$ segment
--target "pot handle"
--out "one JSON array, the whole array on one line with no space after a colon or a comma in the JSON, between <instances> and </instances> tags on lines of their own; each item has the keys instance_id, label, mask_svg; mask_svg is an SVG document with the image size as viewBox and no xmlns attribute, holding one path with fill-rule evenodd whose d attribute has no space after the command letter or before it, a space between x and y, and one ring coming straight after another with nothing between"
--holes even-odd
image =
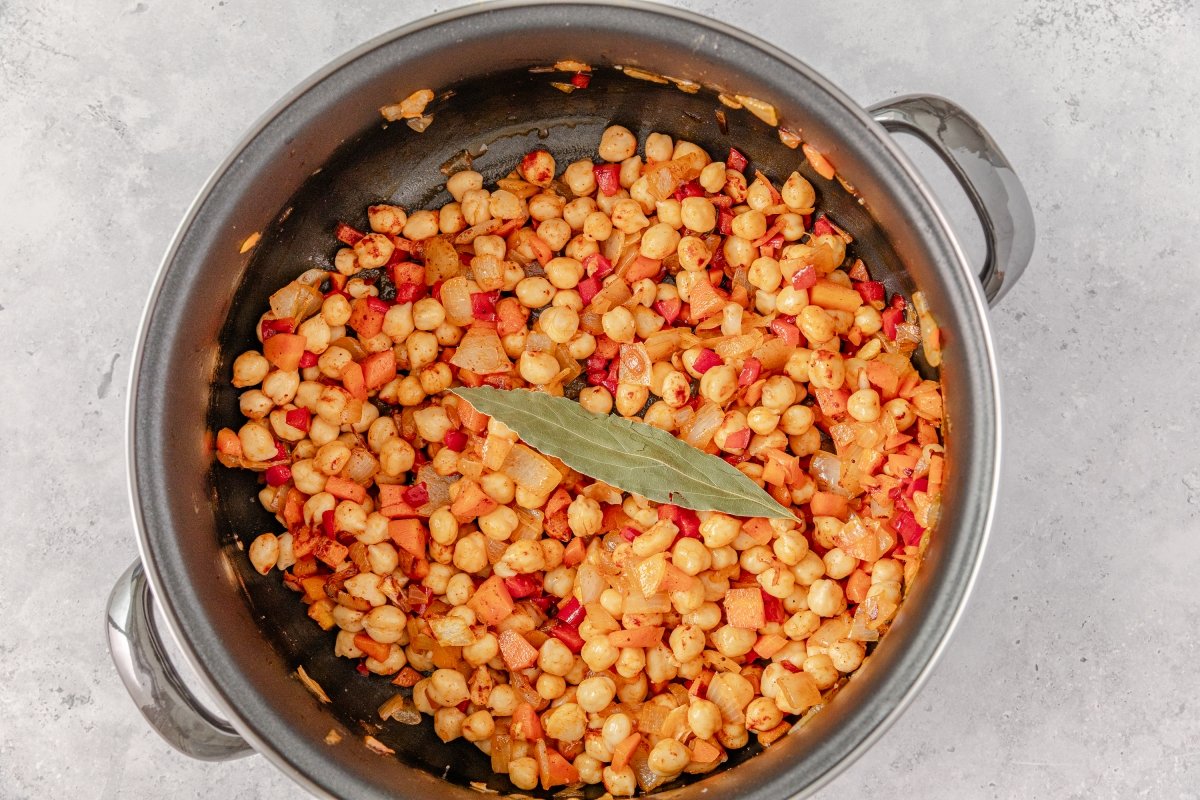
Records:
<instances>
[{"instance_id":1,"label":"pot handle","mask_svg":"<svg viewBox=\"0 0 1200 800\"><path fill-rule=\"evenodd\" d=\"M128 692L151 727L169 744L182 753L196 759L208 761L225 761L251 755L254 751L228 723L212 715L193 695L169 661L151 609L153 600L141 561L134 563L118 580L108 600L106 626L111 657Z\"/></svg>"},{"instance_id":2,"label":"pot handle","mask_svg":"<svg viewBox=\"0 0 1200 800\"><path fill-rule=\"evenodd\" d=\"M1028 196L1011 165L987 131L963 109L945 98L931 95L907 95L874 105L868 109L875 120L890 132L903 132L915 136L934 150L955 176L970 199L982 225L988 253L979 278L988 303L994 306L1017 281L1031 260L1035 239L1035 223Z\"/></svg>"}]
</instances>

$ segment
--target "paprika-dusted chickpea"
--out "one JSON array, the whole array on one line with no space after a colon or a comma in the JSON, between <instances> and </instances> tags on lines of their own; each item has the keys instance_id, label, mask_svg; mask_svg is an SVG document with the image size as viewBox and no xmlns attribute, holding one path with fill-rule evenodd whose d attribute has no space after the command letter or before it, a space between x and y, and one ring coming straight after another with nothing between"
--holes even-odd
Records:
<instances>
[{"instance_id":1,"label":"paprika-dusted chickpea","mask_svg":"<svg viewBox=\"0 0 1200 800\"><path fill-rule=\"evenodd\" d=\"M672 777L681 773L691 759L691 753L683 744L673 738L665 738L658 741L651 750L648 756L647 766L656 773L668 777Z\"/></svg>"},{"instance_id":2,"label":"paprika-dusted chickpea","mask_svg":"<svg viewBox=\"0 0 1200 800\"><path fill-rule=\"evenodd\" d=\"M480 529L487 537L496 541L503 541L510 537L520 524L516 512L509 506L498 506L497 508L479 517L478 524ZM522 571L535 571L531 569Z\"/></svg>"},{"instance_id":3,"label":"paprika-dusted chickpea","mask_svg":"<svg viewBox=\"0 0 1200 800\"><path fill-rule=\"evenodd\" d=\"M732 543L737 537L741 530L741 525L735 518L718 512L711 512L708 517L702 520L700 527L700 533L706 546L714 551Z\"/></svg>"},{"instance_id":4,"label":"paprika-dusted chickpea","mask_svg":"<svg viewBox=\"0 0 1200 800\"><path fill-rule=\"evenodd\" d=\"M572 231L582 231L586 218L598 209L597 201L591 197L579 197L565 205L563 211L563 219ZM616 203L625 198L618 198L612 202ZM611 211L602 212L611 215ZM562 241L565 245L566 238ZM569 233L567 239L571 238Z\"/></svg>"},{"instance_id":5,"label":"paprika-dusted chickpea","mask_svg":"<svg viewBox=\"0 0 1200 800\"><path fill-rule=\"evenodd\" d=\"M256 537L249 547L249 559L256 570L261 574L265 575L276 566L280 555L279 539L275 534L267 532Z\"/></svg>"},{"instance_id":6,"label":"paprika-dusted chickpea","mask_svg":"<svg viewBox=\"0 0 1200 800\"><path fill-rule=\"evenodd\" d=\"M441 303L432 297L427 297L419 300L414 303L411 310L413 324L417 330L426 331L433 331L446 320L445 310Z\"/></svg>"},{"instance_id":7,"label":"paprika-dusted chickpea","mask_svg":"<svg viewBox=\"0 0 1200 800\"><path fill-rule=\"evenodd\" d=\"M691 385L686 375L680 372L673 370L663 378L661 396L663 401L672 408L677 409L687 404L691 398Z\"/></svg>"},{"instance_id":8,"label":"paprika-dusted chickpea","mask_svg":"<svg viewBox=\"0 0 1200 800\"><path fill-rule=\"evenodd\" d=\"M600 531L602 522L603 514L598 502L590 498L582 496L576 496L568 507L568 523L571 530L576 536L592 536Z\"/></svg>"},{"instance_id":9,"label":"paprika-dusted chickpea","mask_svg":"<svg viewBox=\"0 0 1200 800\"><path fill-rule=\"evenodd\" d=\"M546 264L545 269L546 277L553 286L559 289L570 289L577 286L584 273L584 269L581 263L576 259L567 257L559 257L553 259Z\"/></svg>"},{"instance_id":10,"label":"paprika-dusted chickpea","mask_svg":"<svg viewBox=\"0 0 1200 800\"><path fill-rule=\"evenodd\" d=\"M824 575L824 563L820 556L810 550L801 558L800 562L792 567L792 571L797 582L803 586L810 586Z\"/></svg>"},{"instance_id":11,"label":"paprika-dusted chickpea","mask_svg":"<svg viewBox=\"0 0 1200 800\"><path fill-rule=\"evenodd\" d=\"M349 300L343 295L337 294L328 297L323 301L321 315L329 326L343 326L349 319L352 311Z\"/></svg>"},{"instance_id":12,"label":"paprika-dusted chickpea","mask_svg":"<svg viewBox=\"0 0 1200 800\"><path fill-rule=\"evenodd\" d=\"M769 184L760 177L748 186L746 201L750 208L760 212L772 205L774 201L774 194Z\"/></svg>"},{"instance_id":13,"label":"paprika-dusted chickpea","mask_svg":"<svg viewBox=\"0 0 1200 800\"><path fill-rule=\"evenodd\" d=\"M238 388L243 388L260 384L270 371L270 362L257 351L245 351L235 360L233 366L233 385Z\"/></svg>"},{"instance_id":14,"label":"paprika-dusted chickpea","mask_svg":"<svg viewBox=\"0 0 1200 800\"><path fill-rule=\"evenodd\" d=\"M462 212L460 203L449 203L441 208L438 213L438 223L439 231L443 234L455 234L460 232L466 228L467 224Z\"/></svg>"},{"instance_id":15,"label":"paprika-dusted chickpea","mask_svg":"<svg viewBox=\"0 0 1200 800\"><path fill-rule=\"evenodd\" d=\"M593 169L595 164L589 160L581 160L573 162L567 166L562 175L562 180L577 197L591 195L596 191L596 183Z\"/></svg>"},{"instance_id":16,"label":"paprika-dusted chickpea","mask_svg":"<svg viewBox=\"0 0 1200 800\"><path fill-rule=\"evenodd\" d=\"M714 229L717 223L717 215L715 207L709 199L702 197L687 197L681 203L680 215L683 226L698 233L706 233Z\"/></svg>"},{"instance_id":17,"label":"paprika-dusted chickpea","mask_svg":"<svg viewBox=\"0 0 1200 800\"><path fill-rule=\"evenodd\" d=\"M890 558L881 558L872 565L871 572L871 577L872 583L891 582L900 583L903 579L903 568L897 560Z\"/></svg>"},{"instance_id":18,"label":"paprika-dusted chickpea","mask_svg":"<svg viewBox=\"0 0 1200 800\"><path fill-rule=\"evenodd\" d=\"M397 343L403 343L415 329L413 310L414 306L410 302L391 306L386 313L383 322L382 332Z\"/></svg>"},{"instance_id":19,"label":"paprika-dusted chickpea","mask_svg":"<svg viewBox=\"0 0 1200 800\"><path fill-rule=\"evenodd\" d=\"M727 262L732 267L748 267L757 255L757 249L753 247L750 241L737 235L733 235L726 238L723 244L723 252Z\"/></svg>"},{"instance_id":20,"label":"paprika-dusted chickpea","mask_svg":"<svg viewBox=\"0 0 1200 800\"><path fill-rule=\"evenodd\" d=\"M564 677L551 674L544 671L537 679L535 688L539 695L546 700L556 700L562 697L566 691L566 683Z\"/></svg>"},{"instance_id":21,"label":"paprika-dusted chickpea","mask_svg":"<svg viewBox=\"0 0 1200 800\"><path fill-rule=\"evenodd\" d=\"M815 417L811 407L796 404L788 407L781 414L779 427L784 433L790 436L795 436L803 434L812 428Z\"/></svg>"},{"instance_id":22,"label":"paprika-dusted chickpea","mask_svg":"<svg viewBox=\"0 0 1200 800\"><path fill-rule=\"evenodd\" d=\"M747 275L747 279L751 285L766 292L773 292L778 288L782 280L782 275L778 261L770 257L764 256L755 259L750 265Z\"/></svg>"},{"instance_id":23,"label":"paprika-dusted chickpea","mask_svg":"<svg viewBox=\"0 0 1200 800\"><path fill-rule=\"evenodd\" d=\"M457 540L454 544L452 562L455 567L463 571L472 573L477 572L487 566L487 548L485 535L479 532L475 532Z\"/></svg>"},{"instance_id":24,"label":"paprika-dusted chickpea","mask_svg":"<svg viewBox=\"0 0 1200 800\"><path fill-rule=\"evenodd\" d=\"M773 411L762 406L758 406L751 410L747 415L747 423L751 430L756 434L763 435L770 434L778 427L780 419L780 415Z\"/></svg>"},{"instance_id":25,"label":"paprika-dusted chickpea","mask_svg":"<svg viewBox=\"0 0 1200 800\"><path fill-rule=\"evenodd\" d=\"M627 234L632 234L649 226L649 222L639 203L630 199L620 199L615 202L610 215L612 228Z\"/></svg>"},{"instance_id":26,"label":"paprika-dusted chickpea","mask_svg":"<svg viewBox=\"0 0 1200 800\"><path fill-rule=\"evenodd\" d=\"M267 416L274 407L273 400L261 391L254 389L241 394L239 398L239 409L244 416L253 420L260 420Z\"/></svg>"},{"instance_id":27,"label":"paprika-dusted chickpea","mask_svg":"<svg viewBox=\"0 0 1200 800\"><path fill-rule=\"evenodd\" d=\"M834 323L827 311L815 305L808 305L801 309L797 315L796 322L801 331L810 344L818 344L829 341L835 334Z\"/></svg>"},{"instance_id":28,"label":"paprika-dusted chickpea","mask_svg":"<svg viewBox=\"0 0 1200 800\"><path fill-rule=\"evenodd\" d=\"M668 224L661 222L652 226L644 232L639 247L640 254L647 258L660 260L675 252L680 240L680 234Z\"/></svg>"},{"instance_id":29,"label":"paprika-dusted chickpea","mask_svg":"<svg viewBox=\"0 0 1200 800\"><path fill-rule=\"evenodd\" d=\"M338 250L334 258L334 264L335 268L340 274L348 276L354 274L362 269L352 247L345 247Z\"/></svg>"},{"instance_id":30,"label":"paprika-dusted chickpea","mask_svg":"<svg viewBox=\"0 0 1200 800\"><path fill-rule=\"evenodd\" d=\"M809 299L807 290L797 289L790 285L785 285L776 296L776 309L780 314L796 315L809 306Z\"/></svg>"},{"instance_id":31,"label":"paprika-dusted chickpea","mask_svg":"<svg viewBox=\"0 0 1200 800\"><path fill-rule=\"evenodd\" d=\"M916 414L911 404L903 398L894 398L886 403L883 407L882 412L893 420L898 431L905 431L916 422Z\"/></svg>"},{"instance_id":32,"label":"paprika-dusted chickpea","mask_svg":"<svg viewBox=\"0 0 1200 800\"><path fill-rule=\"evenodd\" d=\"M464 170L454 174L447 180L446 185L447 190L452 196L456 202L461 202L468 191L481 189L483 185L483 177L479 172L471 170Z\"/></svg>"},{"instance_id":33,"label":"paprika-dusted chickpea","mask_svg":"<svg viewBox=\"0 0 1200 800\"><path fill-rule=\"evenodd\" d=\"M439 231L439 219L437 214L431 211L421 210L410 215L403 228L403 237L415 241L420 241L431 238L437 235Z\"/></svg>"},{"instance_id":34,"label":"paprika-dusted chickpea","mask_svg":"<svg viewBox=\"0 0 1200 800\"><path fill-rule=\"evenodd\" d=\"M509 545L502 556L500 562L517 573L530 573L542 570L545 566L544 554L537 542L526 540L520 540Z\"/></svg>"},{"instance_id":35,"label":"paprika-dusted chickpea","mask_svg":"<svg viewBox=\"0 0 1200 800\"><path fill-rule=\"evenodd\" d=\"M632 313L621 305L604 313L602 320L602 327L605 334L614 341L622 343L632 343L634 339L635 328Z\"/></svg>"},{"instance_id":36,"label":"paprika-dusted chickpea","mask_svg":"<svg viewBox=\"0 0 1200 800\"><path fill-rule=\"evenodd\" d=\"M613 162L620 162L635 155L637 145L637 140L630 130L620 125L612 125L603 132L598 149L599 156L606 161Z\"/></svg>"},{"instance_id":37,"label":"paprika-dusted chickpea","mask_svg":"<svg viewBox=\"0 0 1200 800\"><path fill-rule=\"evenodd\" d=\"M710 638L715 648L723 655L730 657L735 657L744 655L752 649L757 639L757 633L753 630L724 625L711 633Z\"/></svg>"},{"instance_id":38,"label":"paprika-dusted chickpea","mask_svg":"<svg viewBox=\"0 0 1200 800\"><path fill-rule=\"evenodd\" d=\"M453 544L458 537L459 529L459 524L456 517L450 512L449 506L444 506L434 511L429 518L429 529L431 538L440 544L445 545Z\"/></svg>"},{"instance_id":39,"label":"paprika-dusted chickpea","mask_svg":"<svg viewBox=\"0 0 1200 800\"><path fill-rule=\"evenodd\" d=\"M807 214L812 212L815 202L815 191L811 183L797 172L792 172L779 191L784 204L797 213Z\"/></svg>"},{"instance_id":40,"label":"paprika-dusted chickpea","mask_svg":"<svg viewBox=\"0 0 1200 800\"><path fill-rule=\"evenodd\" d=\"M709 193L718 193L723 189L726 182L726 167L724 162L714 161L703 168L698 180L702 187Z\"/></svg>"},{"instance_id":41,"label":"paprika-dusted chickpea","mask_svg":"<svg viewBox=\"0 0 1200 800\"><path fill-rule=\"evenodd\" d=\"M360 266L364 269L372 269L380 267L387 263L395 248L391 240L385 235L378 233L370 233L358 241L353 247L354 253Z\"/></svg>"},{"instance_id":42,"label":"paprika-dusted chickpea","mask_svg":"<svg viewBox=\"0 0 1200 800\"><path fill-rule=\"evenodd\" d=\"M557 251L562 249L570 239L572 234L571 227L565 220L556 218L547 220L538 227L538 235L552 251Z\"/></svg>"},{"instance_id":43,"label":"paprika-dusted chickpea","mask_svg":"<svg viewBox=\"0 0 1200 800\"><path fill-rule=\"evenodd\" d=\"M755 210L749 210L735 216L731 225L734 235L750 241L756 240L765 234L767 226L765 215L761 211Z\"/></svg>"},{"instance_id":44,"label":"paprika-dusted chickpea","mask_svg":"<svg viewBox=\"0 0 1200 800\"><path fill-rule=\"evenodd\" d=\"M547 279L540 277L527 277L518 283L515 290L515 294L520 303L527 308L540 308L548 304L554 295L555 288Z\"/></svg>"},{"instance_id":45,"label":"paprika-dusted chickpea","mask_svg":"<svg viewBox=\"0 0 1200 800\"><path fill-rule=\"evenodd\" d=\"M644 147L646 156L649 161L656 162L668 161L672 159L674 145L671 137L667 134L656 132L652 132L647 136Z\"/></svg>"},{"instance_id":46,"label":"paprika-dusted chickpea","mask_svg":"<svg viewBox=\"0 0 1200 800\"><path fill-rule=\"evenodd\" d=\"M824 350L816 350L810 358L809 373L809 381L814 387L826 389L839 389L845 381L845 369L844 362L840 354Z\"/></svg>"},{"instance_id":47,"label":"paprika-dusted chickpea","mask_svg":"<svg viewBox=\"0 0 1200 800\"><path fill-rule=\"evenodd\" d=\"M773 729L783 721L783 713L774 701L766 697L758 697L750 702L745 712L747 728L752 731L763 732Z\"/></svg>"},{"instance_id":48,"label":"paprika-dusted chickpea","mask_svg":"<svg viewBox=\"0 0 1200 800\"><path fill-rule=\"evenodd\" d=\"M824 579L818 579L809 587L808 598L809 608L818 615L826 618L835 616L845 610L846 604L843 588L836 581Z\"/></svg>"},{"instance_id":49,"label":"paprika-dusted chickpea","mask_svg":"<svg viewBox=\"0 0 1200 800\"><path fill-rule=\"evenodd\" d=\"M737 390L737 373L731 365L720 365L708 369L701 378L699 390L702 397L712 402L723 405L731 398Z\"/></svg>"},{"instance_id":50,"label":"paprika-dusted chickpea","mask_svg":"<svg viewBox=\"0 0 1200 800\"><path fill-rule=\"evenodd\" d=\"M380 449L379 458L381 471L386 475L392 477L398 477L411 468L415 459L415 452L408 442L399 438L387 440Z\"/></svg>"},{"instance_id":51,"label":"paprika-dusted chickpea","mask_svg":"<svg viewBox=\"0 0 1200 800\"><path fill-rule=\"evenodd\" d=\"M585 218L582 230L583 234L588 238L594 241L604 241L608 239L614 229L609 216L598 210L591 213Z\"/></svg>"},{"instance_id":52,"label":"paprika-dusted chickpea","mask_svg":"<svg viewBox=\"0 0 1200 800\"><path fill-rule=\"evenodd\" d=\"M813 679L819 689L823 691L834 686L840 677L837 669L828 654L821 653L805 658L802 664L803 672Z\"/></svg>"},{"instance_id":53,"label":"paprika-dusted chickpea","mask_svg":"<svg viewBox=\"0 0 1200 800\"><path fill-rule=\"evenodd\" d=\"M685 236L679 240L676 250L681 268L689 272L696 272L707 266L711 259L712 255L702 239L692 236Z\"/></svg>"},{"instance_id":54,"label":"paprika-dusted chickpea","mask_svg":"<svg viewBox=\"0 0 1200 800\"><path fill-rule=\"evenodd\" d=\"M581 261L599 252L599 248L597 243L580 233L569 241L563 251L565 256L576 260Z\"/></svg>"},{"instance_id":55,"label":"paprika-dusted chickpea","mask_svg":"<svg viewBox=\"0 0 1200 800\"><path fill-rule=\"evenodd\" d=\"M851 395L847 402L847 412L855 419L861 422L874 422L880 418L880 402L879 394L873 389L859 389Z\"/></svg>"},{"instance_id":56,"label":"paprika-dusted chickpea","mask_svg":"<svg viewBox=\"0 0 1200 800\"><path fill-rule=\"evenodd\" d=\"M426 331L415 331L405 340L405 347L408 357L410 370L418 370L423 367L434 362L437 358L439 350L439 344L434 334Z\"/></svg>"},{"instance_id":57,"label":"paprika-dusted chickpea","mask_svg":"<svg viewBox=\"0 0 1200 800\"><path fill-rule=\"evenodd\" d=\"M657 201L655 205L656 213L659 223L666 224L672 229L676 231L683 227L682 216L682 207L680 201L673 198Z\"/></svg>"},{"instance_id":58,"label":"paprika-dusted chickpea","mask_svg":"<svg viewBox=\"0 0 1200 800\"><path fill-rule=\"evenodd\" d=\"M586 410L599 414L609 414L613 407L613 397L605 387L601 386L583 388L579 394L579 403Z\"/></svg>"},{"instance_id":59,"label":"paprika-dusted chickpea","mask_svg":"<svg viewBox=\"0 0 1200 800\"><path fill-rule=\"evenodd\" d=\"M607 636L603 635L588 641L584 644L580 655L589 668L596 672L601 672L610 668L616 663L621 654L619 649L612 645Z\"/></svg>"},{"instance_id":60,"label":"paprika-dusted chickpea","mask_svg":"<svg viewBox=\"0 0 1200 800\"><path fill-rule=\"evenodd\" d=\"M519 369L521 377L530 383L537 385L544 385L551 382L558 373L560 369L558 362L552 354L544 352L538 353L527 351L520 356Z\"/></svg>"},{"instance_id":61,"label":"paprika-dusted chickpea","mask_svg":"<svg viewBox=\"0 0 1200 800\"><path fill-rule=\"evenodd\" d=\"M639 414L649 398L649 391L648 387L627 383L620 383L615 398L615 406L618 413L625 417L631 417Z\"/></svg>"},{"instance_id":62,"label":"paprika-dusted chickpea","mask_svg":"<svg viewBox=\"0 0 1200 800\"><path fill-rule=\"evenodd\" d=\"M857 670L863 661L865 653L863 645L857 641L843 640L831 645L827 654L834 667L841 673L849 673Z\"/></svg>"}]
</instances>

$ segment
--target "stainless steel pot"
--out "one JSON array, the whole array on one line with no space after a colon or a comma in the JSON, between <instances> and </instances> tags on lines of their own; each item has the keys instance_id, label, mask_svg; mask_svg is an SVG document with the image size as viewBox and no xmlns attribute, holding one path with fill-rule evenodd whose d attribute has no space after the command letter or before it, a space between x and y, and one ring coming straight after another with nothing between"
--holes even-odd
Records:
<instances>
[{"instance_id":1,"label":"stainless steel pot","mask_svg":"<svg viewBox=\"0 0 1200 800\"><path fill-rule=\"evenodd\" d=\"M131 382L128 418L130 483L141 558L120 580L109 603L110 646L121 676L150 724L176 748L196 758L219 760L260 752L307 789L321 796L366 798L475 797L466 784L479 780L505 790L480 753L462 742L444 745L425 727L388 726L375 735L398 752L385 758L366 751L360 725L393 690L385 681L361 678L348 661L333 658L329 638L310 623L292 592L252 571L240 546L274 524L256 504L254 476L213 467L209 430L235 421L237 405L228 381L231 359L253 342L253 325L271 290L312 265L329 264L333 222L358 219L369 202L387 199L411 207L441 202L439 165L464 148L488 149L474 161L488 179L500 177L526 150L546 146L563 162L591 153L605 124L620 121L640 135L665 130L719 152L734 142L767 174L786 175L803 159L745 111L730 111L727 135L714 120L715 96L632 79L601 65L631 65L767 100L859 190L864 202L811 173L823 207L856 237L855 249L892 290L923 289L943 329L949 463L941 523L921 574L890 631L858 674L821 714L762 755L734 754L734 767L666 791L671 797L734 796L755 800L807 794L829 780L880 735L915 694L953 629L980 563L996 495L1000 434L999 392L985 304L1002 296L1031 258L1033 217L1021 186L994 142L964 111L936 96L905 97L865 111L800 62L740 32L681 11L635 2L489 3L428 19L373 40L316 75L268 113L213 175L184 220L165 259L145 313ZM982 270L972 270L925 184L887 133L897 129L919 136L945 160L972 199L984 226L989 253ZM457 91L433 107L434 123L424 134L380 123L377 108L424 87ZM167 662L152 603L219 706L223 720L202 707ZM574 58L598 67L591 88L565 96L526 68ZM324 686L334 702L322 706L293 676L300 665ZM261 230L263 238L250 253L239 253L244 239ZM344 734L339 745L324 742L331 728Z\"/></svg>"}]
</instances>

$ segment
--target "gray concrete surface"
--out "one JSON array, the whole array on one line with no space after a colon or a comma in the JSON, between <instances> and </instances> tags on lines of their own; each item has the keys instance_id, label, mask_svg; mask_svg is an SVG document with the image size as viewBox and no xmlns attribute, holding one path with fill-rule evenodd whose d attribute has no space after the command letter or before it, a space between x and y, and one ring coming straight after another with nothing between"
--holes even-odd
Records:
<instances>
[{"instance_id":1,"label":"gray concrete surface","mask_svg":"<svg viewBox=\"0 0 1200 800\"><path fill-rule=\"evenodd\" d=\"M1039 241L1033 265L993 317L1004 382L1007 458L992 545L974 597L948 652L915 704L863 759L819 795L831 798L1055 798L1200 797L1200 680L1197 676L1200 558L1197 250L1200 201L1200 10L1192 0L1097 0L1085 4L1043 0L966 5L948 0L908 4L689 0L681 3L749 30L800 55L864 103L915 90L939 93L961 102L991 130L1024 178L1038 215ZM163 249L196 190L248 125L282 93L330 59L381 31L458 2L275 3L126 0L66 5L30 0L0 3L0 332L4 409L0 422L4 571L0 596L0 798L291 798L296 789L260 757L217 766L188 761L157 740L130 703L109 662L101 634L102 605L113 580L136 557L122 471L122 413L137 319Z\"/></svg>"}]
</instances>

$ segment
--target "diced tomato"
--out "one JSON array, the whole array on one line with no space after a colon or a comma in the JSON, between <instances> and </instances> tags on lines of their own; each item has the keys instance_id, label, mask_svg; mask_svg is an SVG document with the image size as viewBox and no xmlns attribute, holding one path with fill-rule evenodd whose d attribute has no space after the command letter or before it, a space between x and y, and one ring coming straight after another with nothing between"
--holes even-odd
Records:
<instances>
[{"instance_id":1,"label":"diced tomato","mask_svg":"<svg viewBox=\"0 0 1200 800\"><path fill-rule=\"evenodd\" d=\"M582 262L588 276L594 276L602 280L613 272L613 266L609 259L598 253L592 253L584 258Z\"/></svg>"},{"instance_id":2,"label":"diced tomato","mask_svg":"<svg viewBox=\"0 0 1200 800\"><path fill-rule=\"evenodd\" d=\"M554 622L550 629L550 634L561 641L574 653L579 653L582 649L584 642L577 627L566 623L560 619Z\"/></svg>"},{"instance_id":3,"label":"diced tomato","mask_svg":"<svg viewBox=\"0 0 1200 800\"><path fill-rule=\"evenodd\" d=\"M735 148L731 147L726 160L726 164L727 168L740 172L744 172L749 163L748 158Z\"/></svg>"},{"instance_id":4,"label":"diced tomato","mask_svg":"<svg viewBox=\"0 0 1200 800\"><path fill-rule=\"evenodd\" d=\"M723 235L732 235L732 223L734 215L731 209L727 207L722 207L718 209L718 231ZM718 252L723 252L723 248L718 248Z\"/></svg>"},{"instance_id":5,"label":"diced tomato","mask_svg":"<svg viewBox=\"0 0 1200 800\"><path fill-rule=\"evenodd\" d=\"M311 422L311 414L307 409L301 408L295 408L286 412L285 419L286 423L291 427L304 432L308 432Z\"/></svg>"},{"instance_id":6,"label":"diced tomato","mask_svg":"<svg viewBox=\"0 0 1200 800\"><path fill-rule=\"evenodd\" d=\"M877 301L882 302L885 298L885 290L883 284L877 281L861 281L854 286L866 304Z\"/></svg>"},{"instance_id":7,"label":"diced tomato","mask_svg":"<svg viewBox=\"0 0 1200 800\"><path fill-rule=\"evenodd\" d=\"M396 286L396 303L399 304L414 302L424 296L426 289L425 285L414 283L401 283Z\"/></svg>"},{"instance_id":8,"label":"diced tomato","mask_svg":"<svg viewBox=\"0 0 1200 800\"><path fill-rule=\"evenodd\" d=\"M782 623L787 618L781 600L762 590L762 598L763 602L765 619L767 623L775 622Z\"/></svg>"},{"instance_id":9,"label":"diced tomato","mask_svg":"<svg viewBox=\"0 0 1200 800\"><path fill-rule=\"evenodd\" d=\"M347 224L342 222L338 222L335 227L335 236L338 240L351 247L363 238L365 234Z\"/></svg>"},{"instance_id":10,"label":"diced tomato","mask_svg":"<svg viewBox=\"0 0 1200 800\"><path fill-rule=\"evenodd\" d=\"M714 351L708 348L704 348L698 355L693 365L693 369L698 373L703 374L712 368L724 364L723 359Z\"/></svg>"},{"instance_id":11,"label":"diced tomato","mask_svg":"<svg viewBox=\"0 0 1200 800\"><path fill-rule=\"evenodd\" d=\"M421 481L406 488L403 493L403 498L405 502L414 507L418 507L423 505L429 501L429 493L426 484Z\"/></svg>"},{"instance_id":12,"label":"diced tomato","mask_svg":"<svg viewBox=\"0 0 1200 800\"><path fill-rule=\"evenodd\" d=\"M595 165L593 169L595 179L598 187L603 194L607 196L614 196L621 188L619 180L620 164L604 164L602 165Z\"/></svg>"},{"instance_id":13,"label":"diced tomato","mask_svg":"<svg viewBox=\"0 0 1200 800\"><path fill-rule=\"evenodd\" d=\"M585 89L590 85L591 76L589 73L581 72L577 72L571 78L570 83L577 88L581 89Z\"/></svg>"},{"instance_id":14,"label":"diced tomato","mask_svg":"<svg viewBox=\"0 0 1200 800\"><path fill-rule=\"evenodd\" d=\"M679 317L681 313L683 304L682 300L678 297L656 301L653 305L654 311L664 318L667 325L673 324Z\"/></svg>"},{"instance_id":15,"label":"diced tomato","mask_svg":"<svg viewBox=\"0 0 1200 800\"><path fill-rule=\"evenodd\" d=\"M286 465L280 464L268 468L264 473L264 478L269 486L276 487L286 484L291 478L292 473L290 467Z\"/></svg>"},{"instance_id":16,"label":"diced tomato","mask_svg":"<svg viewBox=\"0 0 1200 800\"><path fill-rule=\"evenodd\" d=\"M515 599L524 599L540 593L542 590L542 583L534 576L530 574L519 574L510 578L506 578L503 582L511 597Z\"/></svg>"},{"instance_id":17,"label":"diced tomato","mask_svg":"<svg viewBox=\"0 0 1200 800\"><path fill-rule=\"evenodd\" d=\"M495 305L499 298L499 291L493 291L491 292L485 292L471 293L472 312L475 319L485 321L495 321L497 317Z\"/></svg>"},{"instance_id":18,"label":"diced tomato","mask_svg":"<svg viewBox=\"0 0 1200 800\"><path fill-rule=\"evenodd\" d=\"M833 226L825 215L821 215L814 223L812 229L812 234L816 236L832 234L836 232Z\"/></svg>"},{"instance_id":19,"label":"diced tomato","mask_svg":"<svg viewBox=\"0 0 1200 800\"><path fill-rule=\"evenodd\" d=\"M450 430L445 434L444 441L445 446L452 451L457 452L461 452L465 449L468 439L467 433L457 430Z\"/></svg>"},{"instance_id":20,"label":"diced tomato","mask_svg":"<svg viewBox=\"0 0 1200 800\"><path fill-rule=\"evenodd\" d=\"M585 306L589 304L596 295L603 287L602 281L599 277L592 275L580 281L576 287Z\"/></svg>"},{"instance_id":21,"label":"diced tomato","mask_svg":"<svg viewBox=\"0 0 1200 800\"><path fill-rule=\"evenodd\" d=\"M897 333L897 326L904 322L904 312L902 308L889 307L882 312L882 329L886 337L890 340L895 340Z\"/></svg>"},{"instance_id":22,"label":"diced tomato","mask_svg":"<svg viewBox=\"0 0 1200 800\"><path fill-rule=\"evenodd\" d=\"M793 288L800 290L808 289L816 285L817 279L816 271L814 265L805 265L795 272L791 280Z\"/></svg>"},{"instance_id":23,"label":"diced tomato","mask_svg":"<svg viewBox=\"0 0 1200 800\"><path fill-rule=\"evenodd\" d=\"M367 304L370 308L378 313L386 314L390 308L391 304L377 297L367 297Z\"/></svg>"},{"instance_id":24,"label":"diced tomato","mask_svg":"<svg viewBox=\"0 0 1200 800\"><path fill-rule=\"evenodd\" d=\"M738 385L741 387L749 386L758 380L761 373L761 362L756 358L751 357L745 360L738 376Z\"/></svg>"},{"instance_id":25,"label":"diced tomato","mask_svg":"<svg viewBox=\"0 0 1200 800\"><path fill-rule=\"evenodd\" d=\"M800 332L798 327L793 323L777 318L770 323L769 328L775 335L779 337L789 346L795 347L799 345L800 339Z\"/></svg>"}]
</instances>

